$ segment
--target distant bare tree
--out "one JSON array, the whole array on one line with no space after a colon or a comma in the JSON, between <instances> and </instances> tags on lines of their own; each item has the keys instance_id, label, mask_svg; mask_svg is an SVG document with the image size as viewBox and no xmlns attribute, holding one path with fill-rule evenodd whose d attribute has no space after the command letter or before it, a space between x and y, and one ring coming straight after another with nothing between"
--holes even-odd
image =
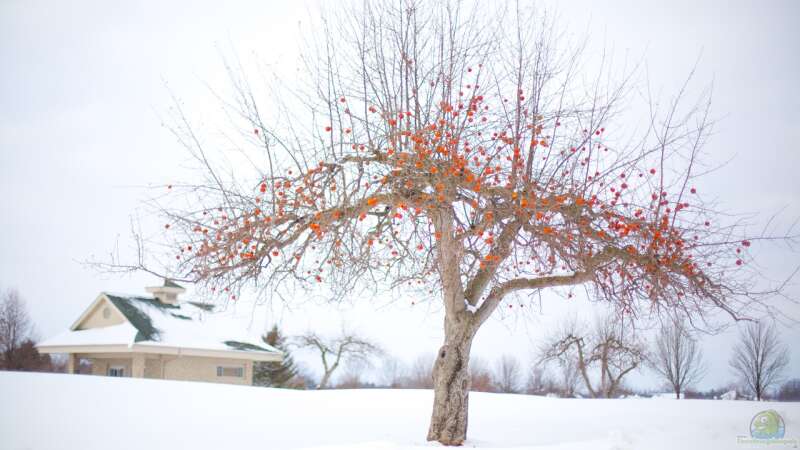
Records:
<instances>
[{"instance_id":1,"label":"distant bare tree","mask_svg":"<svg viewBox=\"0 0 800 450\"><path fill-rule=\"evenodd\" d=\"M418 356L412 365L406 384L409 388L424 389L433 389L433 384L432 371L435 357L431 355L426 354Z\"/></svg>"},{"instance_id":2,"label":"distant bare tree","mask_svg":"<svg viewBox=\"0 0 800 450\"><path fill-rule=\"evenodd\" d=\"M381 370L380 381L382 385L392 388L398 388L402 387L407 377L407 370L403 363L398 358L388 355L383 358L381 365Z\"/></svg>"},{"instance_id":3,"label":"distant bare tree","mask_svg":"<svg viewBox=\"0 0 800 450\"><path fill-rule=\"evenodd\" d=\"M520 365L518 360L511 355L505 354L498 361L493 375L493 384L498 392L507 393L514 393L519 392Z\"/></svg>"},{"instance_id":4,"label":"distant bare tree","mask_svg":"<svg viewBox=\"0 0 800 450\"><path fill-rule=\"evenodd\" d=\"M336 386L339 389L356 389L371 385L364 382L363 377L365 370L369 368L369 364L363 360L356 359L347 363L344 372Z\"/></svg>"},{"instance_id":5,"label":"distant bare tree","mask_svg":"<svg viewBox=\"0 0 800 450\"><path fill-rule=\"evenodd\" d=\"M32 330L32 325L24 304L17 290L11 289L4 292L0 300L0 350L5 354L10 351L19 347L24 340L28 338Z\"/></svg>"},{"instance_id":6,"label":"distant bare tree","mask_svg":"<svg viewBox=\"0 0 800 450\"><path fill-rule=\"evenodd\" d=\"M556 389L555 383L548 372L545 365L536 363L532 366L526 385L526 393L533 395L545 395L554 392Z\"/></svg>"},{"instance_id":7,"label":"distant bare tree","mask_svg":"<svg viewBox=\"0 0 800 450\"><path fill-rule=\"evenodd\" d=\"M533 358L534 361L528 383L527 393L537 395L542 395L552 392L558 392L561 397L571 398L575 397L582 381L581 375L576 358L570 352L566 352L561 355L553 358L549 358L536 354ZM545 377L548 363L553 363L555 369L553 377Z\"/></svg>"},{"instance_id":8,"label":"distant bare tree","mask_svg":"<svg viewBox=\"0 0 800 450\"><path fill-rule=\"evenodd\" d=\"M381 354L380 348L376 345L363 338L350 334L344 333L338 338L331 340L323 338L314 333L310 333L297 337L295 345L301 348L309 348L318 352L321 358L323 369L323 375L316 389L324 389L328 387L332 375L342 362L351 362L357 360L367 361L369 357Z\"/></svg>"},{"instance_id":9,"label":"distant bare tree","mask_svg":"<svg viewBox=\"0 0 800 450\"><path fill-rule=\"evenodd\" d=\"M493 381L491 372L485 360L478 358L473 358L470 360L469 377L471 390L477 392L496 392L496 388Z\"/></svg>"},{"instance_id":10,"label":"distant bare tree","mask_svg":"<svg viewBox=\"0 0 800 450\"><path fill-rule=\"evenodd\" d=\"M0 298L0 369L11 370L50 370L50 357L46 355L40 355L36 349L33 334L33 326L23 300L17 290L10 289L4 292Z\"/></svg>"},{"instance_id":11,"label":"distant bare tree","mask_svg":"<svg viewBox=\"0 0 800 450\"><path fill-rule=\"evenodd\" d=\"M560 374L560 386L561 396L569 398L575 397L581 380L581 376L577 361L574 359L560 359L557 364Z\"/></svg>"},{"instance_id":12,"label":"distant bare tree","mask_svg":"<svg viewBox=\"0 0 800 450\"><path fill-rule=\"evenodd\" d=\"M800 401L800 379L794 378L784 383L781 387L778 392L777 399L781 401L793 401L795 402Z\"/></svg>"},{"instance_id":13,"label":"distant bare tree","mask_svg":"<svg viewBox=\"0 0 800 450\"><path fill-rule=\"evenodd\" d=\"M649 364L672 389L678 400L688 386L700 380L705 372L702 352L698 343L693 337L683 322L674 321L661 327L655 341L655 349L649 357Z\"/></svg>"},{"instance_id":14,"label":"distant bare tree","mask_svg":"<svg viewBox=\"0 0 800 450\"><path fill-rule=\"evenodd\" d=\"M596 398L602 397L611 398L618 392L624 377L640 366L645 359L644 349L618 316L608 315L596 321L593 329L574 320L565 322L560 330L542 348L542 361L557 361L563 359L573 359L590 395ZM589 373L593 369L599 370L599 383L593 383Z\"/></svg>"},{"instance_id":15,"label":"distant bare tree","mask_svg":"<svg viewBox=\"0 0 800 450\"><path fill-rule=\"evenodd\" d=\"M779 382L781 373L789 363L788 351L779 342L777 330L774 325L768 326L761 322L755 322L750 324L740 332L738 344L734 348L734 354L730 361L730 365L741 380L745 388L760 401L768 388Z\"/></svg>"}]
</instances>

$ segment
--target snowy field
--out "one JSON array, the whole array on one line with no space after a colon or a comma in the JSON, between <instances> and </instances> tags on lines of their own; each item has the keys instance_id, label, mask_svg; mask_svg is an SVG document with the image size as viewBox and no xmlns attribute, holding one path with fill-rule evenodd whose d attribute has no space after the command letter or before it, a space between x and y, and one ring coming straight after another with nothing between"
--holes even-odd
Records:
<instances>
[{"instance_id":1,"label":"snowy field","mask_svg":"<svg viewBox=\"0 0 800 450\"><path fill-rule=\"evenodd\" d=\"M0 448L6 450L182 449L187 450L254 449L325 449L392 450L435 446L424 439L432 401L432 392L421 390L356 390L296 391L187 382L69 375L0 372ZM771 403L653 399L599 400L558 399L518 395L473 393L470 398L470 430L466 447L550 450L603 449L724 449L747 448L736 443L737 435L748 435L750 419L762 409L776 409L785 420L786 438L800 437L800 403Z\"/></svg>"}]
</instances>

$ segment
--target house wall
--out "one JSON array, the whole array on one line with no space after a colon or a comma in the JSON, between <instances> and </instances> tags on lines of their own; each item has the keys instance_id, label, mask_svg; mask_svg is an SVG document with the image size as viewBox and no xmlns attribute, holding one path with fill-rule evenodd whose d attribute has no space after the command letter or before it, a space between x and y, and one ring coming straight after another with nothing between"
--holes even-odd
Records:
<instances>
[{"instance_id":1,"label":"house wall","mask_svg":"<svg viewBox=\"0 0 800 450\"><path fill-rule=\"evenodd\" d=\"M144 377L154 379L162 379L162 370L163 364L161 355L157 358L146 358L145 362Z\"/></svg>"},{"instance_id":2,"label":"house wall","mask_svg":"<svg viewBox=\"0 0 800 450\"><path fill-rule=\"evenodd\" d=\"M231 384L248 385L252 385L252 361L215 358L182 356L177 358L169 360L165 360L164 371L164 379L212 382ZM244 367L244 377L223 377L217 376L217 366L234 367Z\"/></svg>"},{"instance_id":3,"label":"house wall","mask_svg":"<svg viewBox=\"0 0 800 450\"><path fill-rule=\"evenodd\" d=\"M92 355L80 355L81 358L86 358L91 360L92 368L92 375L107 375L109 366L120 366L124 367L124 373L126 377L130 377L132 374L132 358L97 358Z\"/></svg>"},{"instance_id":4,"label":"house wall","mask_svg":"<svg viewBox=\"0 0 800 450\"><path fill-rule=\"evenodd\" d=\"M79 324L78 329L88 329L106 327L120 324L127 321L107 299L103 298L90 312L84 320ZM107 307L108 311L108 317L104 317L104 311Z\"/></svg>"},{"instance_id":5,"label":"house wall","mask_svg":"<svg viewBox=\"0 0 800 450\"><path fill-rule=\"evenodd\" d=\"M128 358L121 358L117 355L111 354L80 354L79 357L90 359L92 363L92 375L106 375L109 366L123 366L128 377L133 375L133 358L145 356L144 373L144 378L210 382L243 385L252 385L253 373L253 361L230 359L188 356L178 356L143 354L137 353ZM232 367L244 367L244 377L224 377L217 376L217 366Z\"/></svg>"}]
</instances>

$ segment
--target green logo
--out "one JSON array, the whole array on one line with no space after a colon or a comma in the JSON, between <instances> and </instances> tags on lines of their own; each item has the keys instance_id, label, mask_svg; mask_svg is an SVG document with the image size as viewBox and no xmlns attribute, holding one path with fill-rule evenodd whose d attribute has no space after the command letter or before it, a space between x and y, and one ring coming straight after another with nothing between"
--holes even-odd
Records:
<instances>
[{"instance_id":1,"label":"green logo","mask_svg":"<svg viewBox=\"0 0 800 450\"><path fill-rule=\"evenodd\" d=\"M785 434L785 425L781 416L775 410L766 410L760 412L753 417L750 426L750 434L753 439L782 439Z\"/></svg>"}]
</instances>

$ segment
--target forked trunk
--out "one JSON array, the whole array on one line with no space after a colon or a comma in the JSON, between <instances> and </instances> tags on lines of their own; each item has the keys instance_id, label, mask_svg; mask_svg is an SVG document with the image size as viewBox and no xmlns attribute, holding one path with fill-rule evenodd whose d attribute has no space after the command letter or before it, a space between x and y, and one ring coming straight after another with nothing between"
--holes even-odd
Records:
<instances>
[{"instance_id":1,"label":"forked trunk","mask_svg":"<svg viewBox=\"0 0 800 450\"><path fill-rule=\"evenodd\" d=\"M473 335L465 329L457 336L446 336L444 345L440 349L433 368L434 398L433 412L427 437L428 441L437 441L444 445L461 445L466 438L468 419L468 403L470 386L469 363L470 352Z\"/></svg>"}]
</instances>

